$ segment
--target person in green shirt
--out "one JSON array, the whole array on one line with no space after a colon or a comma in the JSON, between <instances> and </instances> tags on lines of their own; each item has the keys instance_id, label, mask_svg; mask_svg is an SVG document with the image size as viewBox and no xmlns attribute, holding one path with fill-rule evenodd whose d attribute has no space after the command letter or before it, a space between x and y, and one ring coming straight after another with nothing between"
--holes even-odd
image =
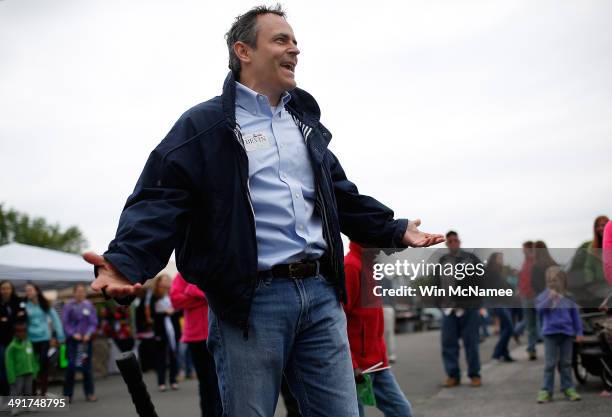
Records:
<instances>
[{"instance_id":1,"label":"person in green shirt","mask_svg":"<svg viewBox=\"0 0 612 417\"><path fill-rule=\"evenodd\" d=\"M606 281L603 270L602 257L602 249L603 233L605 226L609 220L607 216L600 216L595 219L594 226L594 239L588 247L587 250L583 269L586 283L605 283Z\"/></svg>"},{"instance_id":2,"label":"person in green shirt","mask_svg":"<svg viewBox=\"0 0 612 417\"><path fill-rule=\"evenodd\" d=\"M582 243L576 250L571 262L570 271L580 277L585 284L596 283L604 283L605 279L602 266L602 242L604 227L609 220L607 216L602 215L597 217L593 224L593 239Z\"/></svg>"},{"instance_id":3,"label":"person in green shirt","mask_svg":"<svg viewBox=\"0 0 612 417\"><path fill-rule=\"evenodd\" d=\"M33 349L39 365L39 371L34 384L34 392L44 397L47 393L48 383L48 375L50 364L48 354L50 347L58 348L58 343L62 343L65 339L61 320L49 301L44 295L38 286L31 282L25 284L26 304L26 311L28 324L27 331L27 337L31 341Z\"/></svg>"},{"instance_id":4,"label":"person in green shirt","mask_svg":"<svg viewBox=\"0 0 612 417\"><path fill-rule=\"evenodd\" d=\"M5 351L6 376L10 386L10 396L21 396L32 395L33 380L38 372L38 363L35 357L32 344L27 338L27 324L23 321L19 321L14 325L15 336Z\"/></svg>"}]
</instances>

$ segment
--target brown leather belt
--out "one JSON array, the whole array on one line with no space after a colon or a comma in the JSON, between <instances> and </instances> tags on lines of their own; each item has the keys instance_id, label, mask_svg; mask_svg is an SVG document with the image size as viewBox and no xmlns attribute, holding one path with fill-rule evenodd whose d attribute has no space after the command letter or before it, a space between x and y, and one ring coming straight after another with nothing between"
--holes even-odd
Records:
<instances>
[{"instance_id":1,"label":"brown leather belt","mask_svg":"<svg viewBox=\"0 0 612 417\"><path fill-rule=\"evenodd\" d=\"M293 263L276 265L269 270L258 272L258 279L275 278L285 278L300 279L315 276L320 272L320 262L317 260L304 260Z\"/></svg>"}]
</instances>

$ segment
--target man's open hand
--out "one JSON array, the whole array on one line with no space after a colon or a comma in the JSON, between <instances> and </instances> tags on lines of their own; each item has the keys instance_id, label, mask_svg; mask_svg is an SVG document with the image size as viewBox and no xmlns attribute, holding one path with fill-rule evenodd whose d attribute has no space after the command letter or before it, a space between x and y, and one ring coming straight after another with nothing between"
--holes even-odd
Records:
<instances>
[{"instance_id":1,"label":"man's open hand","mask_svg":"<svg viewBox=\"0 0 612 417\"><path fill-rule=\"evenodd\" d=\"M432 234L419 231L418 227L421 223L420 218L413 221L409 221L408 226L405 233L403 237L403 243L408 246L415 247L428 247L443 242L445 239L443 235L439 234Z\"/></svg>"},{"instance_id":2,"label":"man's open hand","mask_svg":"<svg viewBox=\"0 0 612 417\"><path fill-rule=\"evenodd\" d=\"M134 295L143 286L139 283L134 284L130 281L100 255L93 252L87 252L83 254L83 259L87 262L98 267L98 275L91 285L92 289L97 292L104 291L105 294L111 297L121 297Z\"/></svg>"}]
</instances>

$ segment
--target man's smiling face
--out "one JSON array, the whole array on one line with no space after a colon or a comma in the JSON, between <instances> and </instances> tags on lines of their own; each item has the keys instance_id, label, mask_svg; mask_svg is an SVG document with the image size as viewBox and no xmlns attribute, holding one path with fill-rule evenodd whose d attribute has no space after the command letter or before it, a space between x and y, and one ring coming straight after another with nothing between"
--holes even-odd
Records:
<instances>
[{"instance_id":1,"label":"man's smiling face","mask_svg":"<svg viewBox=\"0 0 612 417\"><path fill-rule=\"evenodd\" d=\"M279 94L292 89L296 87L295 74L295 68L297 64L297 56L300 52L291 27L284 18L275 14L269 13L257 16L257 47L249 50L251 61L248 66L248 70L256 84L265 90Z\"/></svg>"}]
</instances>

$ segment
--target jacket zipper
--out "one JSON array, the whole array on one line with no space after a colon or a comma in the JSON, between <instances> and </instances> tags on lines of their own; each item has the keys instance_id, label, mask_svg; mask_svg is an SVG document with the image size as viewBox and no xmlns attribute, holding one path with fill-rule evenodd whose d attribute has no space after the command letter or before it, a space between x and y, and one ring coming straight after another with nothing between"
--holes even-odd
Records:
<instances>
[{"instance_id":1,"label":"jacket zipper","mask_svg":"<svg viewBox=\"0 0 612 417\"><path fill-rule=\"evenodd\" d=\"M250 190L250 180L248 174L248 168L247 170L247 179L246 183L247 187L247 197L252 214L251 222L253 229L253 236L255 243L255 252L256 260L258 256L257 249L257 245L255 217L254 207L252 202ZM239 126L233 129L234 136L240 145L243 150L248 164L248 156L242 135ZM244 340L248 340L248 316L243 327L243 336ZM256 278L251 284L251 289L253 293L257 284ZM252 302L252 296L251 299Z\"/></svg>"},{"instance_id":2,"label":"jacket zipper","mask_svg":"<svg viewBox=\"0 0 612 417\"><path fill-rule=\"evenodd\" d=\"M332 266L336 279L340 273L338 273L336 256L333 243L331 239L331 233L329 229L328 215L326 210L324 201L320 186L316 187L316 188L319 199L322 212L322 217L324 229L324 233L329 247ZM307 147L308 143L308 139L312 131L310 127L301 122L298 118L294 116L294 120L299 124L300 128L304 133L304 139ZM326 180L325 169L321 166L321 170L323 174L323 180Z\"/></svg>"},{"instance_id":3,"label":"jacket zipper","mask_svg":"<svg viewBox=\"0 0 612 417\"><path fill-rule=\"evenodd\" d=\"M337 261L333 243L331 239L331 233L329 228L329 224L328 217L324 202L322 193L319 186L319 192L321 200L321 205L323 212L324 226L327 234L328 240L328 244L330 248L330 254L332 266L336 280L339 276L339 272L337 267L338 263ZM321 168L323 176L326 181L326 173L324 167Z\"/></svg>"}]
</instances>

